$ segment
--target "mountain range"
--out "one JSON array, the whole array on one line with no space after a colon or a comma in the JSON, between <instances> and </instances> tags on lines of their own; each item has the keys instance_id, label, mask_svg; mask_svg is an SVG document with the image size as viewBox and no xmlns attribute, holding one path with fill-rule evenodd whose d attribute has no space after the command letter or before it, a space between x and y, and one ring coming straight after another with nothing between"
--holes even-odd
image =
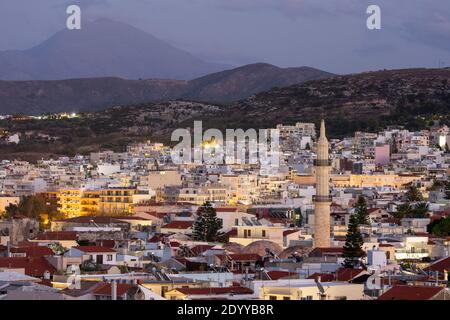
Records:
<instances>
[{"instance_id":1,"label":"mountain range","mask_svg":"<svg viewBox=\"0 0 450 320\"><path fill-rule=\"evenodd\" d=\"M26 139L19 144L6 144L0 146L0 159L20 159L33 161L44 158L54 158L62 155L87 154L101 150L123 151L131 143L150 139L170 144L171 133L178 128L192 128L194 120L203 120L203 128L233 129L266 128L274 127L278 124L293 124L297 122L313 122L318 125L323 117L326 121L327 131L330 139L353 135L355 131L376 132L388 126L402 126L411 130L422 130L439 123L450 125L450 69L404 69L369 72L310 81L285 87L277 87L229 104L219 104L187 101L183 100L141 103L134 105L112 107L94 112L81 112L77 118L69 119L52 119L11 121L7 119L0 121L0 128L7 132L18 133ZM119 80L117 87L125 80L110 79L102 82L107 87ZM89 84L82 82L83 89L88 93ZM115 93L104 88L113 99ZM51 90L62 91L67 89L58 87ZM137 83L144 86L146 81Z\"/></svg>"},{"instance_id":2,"label":"mountain range","mask_svg":"<svg viewBox=\"0 0 450 320\"><path fill-rule=\"evenodd\" d=\"M42 81L0 81L0 114L15 114L19 113L36 114L52 112L94 111L113 106L146 103L168 100L184 99L222 103L227 103L236 101L275 87L282 87L315 79L323 79L334 75L333 74L307 67L291 68L281 68L268 64L258 63L212 74L193 80L160 80L156 79L142 80L129 80L118 78L97 78Z\"/></svg>"}]
</instances>

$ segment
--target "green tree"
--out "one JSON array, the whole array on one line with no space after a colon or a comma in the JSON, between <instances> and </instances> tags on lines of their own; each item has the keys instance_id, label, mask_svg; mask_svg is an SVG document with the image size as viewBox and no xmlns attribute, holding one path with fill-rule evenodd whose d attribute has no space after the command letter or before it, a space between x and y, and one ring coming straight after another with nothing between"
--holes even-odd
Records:
<instances>
[{"instance_id":1,"label":"green tree","mask_svg":"<svg viewBox=\"0 0 450 320\"><path fill-rule=\"evenodd\" d=\"M17 216L23 216L43 222L43 217L49 213L49 209L43 196L39 195L33 195L29 196L21 197L19 205L11 204L6 208L6 212L5 217L10 218Z\"/></svg>"},{"instance_id":2,"label":"green tree","mask_svg":"<svg viewBox=\"0 0 450 320\"><path fill-rule=\"evenodd\" d=\"M406 216L409 218L426 218L429 210L429 205L425 202L420 202L416 204L409 215Z\"/></svg>"},{"instance_id":3,"label":"green tree","mask_svg":"<svg viewBox=\"0 0 450 320\"><path fill-rule=\"evenodd\" d=\"M417 187L412 185L409 188L405 195L407 201L410 202L422 201L423 199L422 193L419 191Z\"/></svg>"},{"instance_id":4,"label":"green tree","mask_svg":"<svg viewBox=\"0 0 450 320\"><path fill-rule=\"evenodd\" d=\"M369 216L367 208L367 204L366 200L364 196L360 195L355 206L355 214L359 225L368 225L369 223Z\"/></svg>"},{"instance_id":5,"label":"green tree","mask_svg":"<svg viewBox=\"0 0 450 320\"><path fill-rule=\"evenodd\" d=\"M448 217L441 219L436 223L432 229L432 233L437 236L440 237L445 237L450 235L450 216L446 216Z\"/></svg>"},{"instance_id":6,"label":"green tree","mask_svg":"<svg viewBox=\"0 0 450 320\"><path fill-rule=\"evenodd\" d=\"M394 218L398 219L402 219L406 217L411 214L412 210L411 204L407 202L398 206L397 205L397 210L394 214Z\"/></svg>"},{"instance_id":7,"label":"green tree","mask_svg":"<svg viewBox=\"0 0 450 320\"><path fill-rule=\"evenodd\" d=\"M363 240L362 236L359 229L358 219L356 215L351 215L350 219L344 247L343 256L345 259L342 265L347 268L354 268L358 263L360 259L365 256L365 252L362 250Z\"/></svg>"},{"instance_id":8,"label":"green tree","mask_svg":"<svg viewBox=\"0 0 450 320\"><path fill-rule=\"evenodd\" d=\"M217 217L216 210L212 206L210 202L205 202L202 206L198 208L197 213L197 218L193 226L193 231L192 235L193 239L198 241L215 242L223 240L223 233L219 231L222 227L222 220Z\"/></svg>"},{"instance_id":9,"label":"green tree","mask_svg":"<svg viewBox=\"0 0 450 320\"><path fill-rule=\"evenodd\" d=\"M294 225L297 227L302 227L303 223L303 217L302 215L301 208L297 208L295 209L294 210Z\"/></svg>"}]
</instances>

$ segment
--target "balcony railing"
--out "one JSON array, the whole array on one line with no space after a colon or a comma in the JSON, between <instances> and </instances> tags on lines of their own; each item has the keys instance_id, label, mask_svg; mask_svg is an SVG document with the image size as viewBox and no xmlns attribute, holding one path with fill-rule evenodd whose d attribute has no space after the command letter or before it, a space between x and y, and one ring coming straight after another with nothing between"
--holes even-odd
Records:
<instances>
[{"instance_id":1,"label":"balcony railing","mask_svg":"<svg viewBox=\"0 0 450 320\"><path fill-rule=\"evenodd\" d=\"M319 196L315 195L311 198L313 198L313 202L332 202L332 197L331 195L325 196Z\"/></svg>"},{"instance_id":2,"label":"balcony railing","mask_svg":"<svg viewBox=\"0 0 450 320\"><path fill-rule=\"evenodd\" d=\"M316 159L313 161L314 165L315 166L331 166L332 163L331 160L325 159L326 160L320 159Z\"/></svg>"}]
</instances>

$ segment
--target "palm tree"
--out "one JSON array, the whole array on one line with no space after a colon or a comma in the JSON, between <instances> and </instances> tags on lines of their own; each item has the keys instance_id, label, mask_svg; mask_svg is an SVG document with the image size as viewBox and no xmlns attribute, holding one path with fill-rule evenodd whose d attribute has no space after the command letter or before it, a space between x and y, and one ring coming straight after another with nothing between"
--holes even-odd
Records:
<instances>
[{"instance_id":1,"label":"palm tree","mask_svg":"<svg viewBox=\"0 0 450 320\"><path fill-rule=\"evenodd\" d=\"M405 195L407 201L410 202L422 201L423 199L422 193L419 191L417 187L412 185L409 188Z\"/></svg>"}]
</instances>

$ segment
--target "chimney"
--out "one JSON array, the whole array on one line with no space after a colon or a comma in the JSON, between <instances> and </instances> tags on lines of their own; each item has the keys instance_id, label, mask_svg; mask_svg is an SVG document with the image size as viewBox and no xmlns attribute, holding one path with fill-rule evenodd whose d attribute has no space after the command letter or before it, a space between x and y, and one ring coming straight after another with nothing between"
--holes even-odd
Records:
<instances>
[{"instance_id":1,"label":"chimney","mask_svg":"<svg viewBox=\"0 0 450 320\"><path fill-rule=\"evenodd\" d=\"M117 282L113 280L112 280L111 285L112 294L111 292L112 300L117 300Z\"/></svg>"}]
</instances>

